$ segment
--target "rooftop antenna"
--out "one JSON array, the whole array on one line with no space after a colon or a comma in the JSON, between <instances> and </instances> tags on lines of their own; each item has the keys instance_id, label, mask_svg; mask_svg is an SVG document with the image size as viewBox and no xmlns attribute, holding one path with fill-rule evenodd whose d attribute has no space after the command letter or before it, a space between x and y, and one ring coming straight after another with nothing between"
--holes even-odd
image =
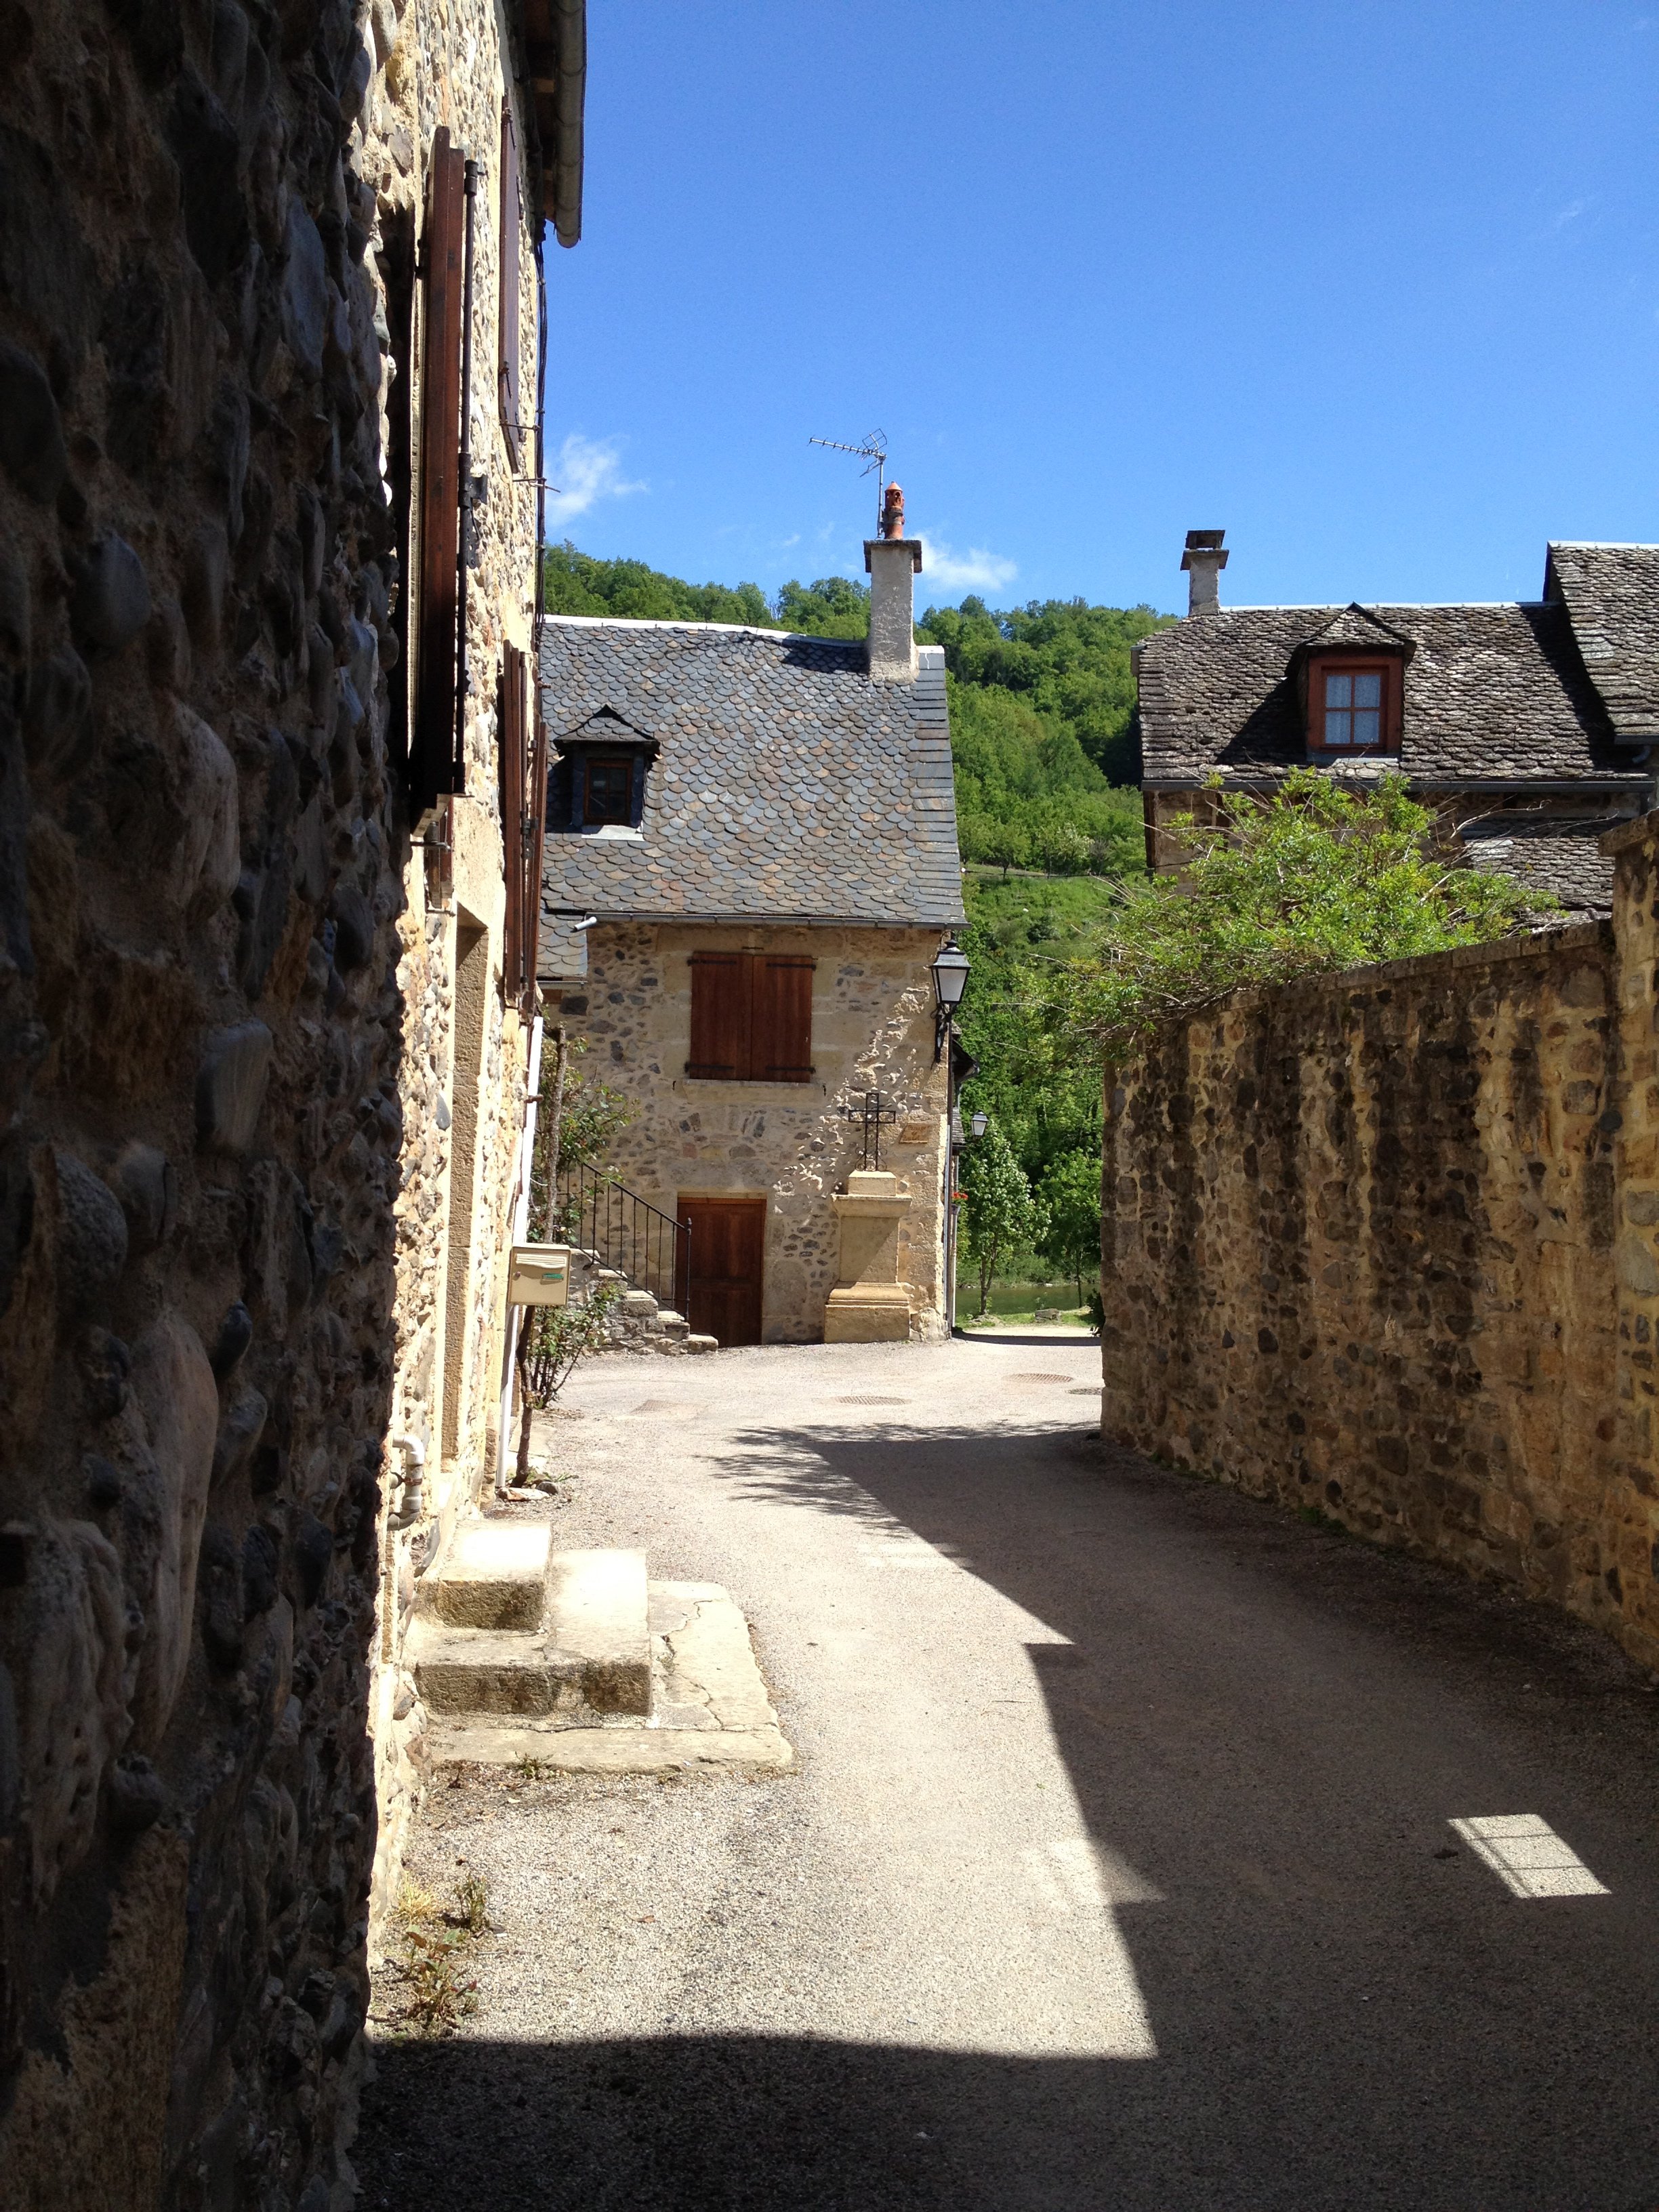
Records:
<instances>
[{"instance_id":1,"label":"rooftop antenna","mask_svg":"<svg viewBox=\"0 0 1659 2212\"><path fill-rule=\"evenodd\" d=\"M866 477L873 471L878 476L878 499L877 534L880 533L883 507L884 466L888 456L884 430L873 429L860 444L855 445L811 436L809 442L823 447L846 452L866 460L867 465L860 473Z\"/></svg>"}]
</instances>

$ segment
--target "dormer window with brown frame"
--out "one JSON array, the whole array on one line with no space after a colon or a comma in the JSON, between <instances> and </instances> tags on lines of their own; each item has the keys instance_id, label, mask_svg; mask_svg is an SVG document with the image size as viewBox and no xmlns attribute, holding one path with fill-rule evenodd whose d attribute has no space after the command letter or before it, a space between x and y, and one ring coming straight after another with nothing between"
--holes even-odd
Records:
<instances>
[{"instance_id":1,"label":"dormer window with brown frame","mask_svg":"<svg viewBox=\"0 0 1659 2212\"><path fill-rule=\"evenodd\" d=\"M1346 655L1310 659L1308 668L1308 740L1310 751L1340 756L1395 753L1400 749L1401 667L1395 659L1364 659Z\"/></svg>"},{"instance_id":2,"label":"dormer window with brown frame","mask_svg":"<svg viewBox=\"0 0 1659 2212\"><path fill-rule=\"evenodd\" d=\"M580 827L592 828L610 824L635 826L633 788L635 761L624 755L589 754L574 764L580 784Z\"/></svg>"}]
</instances>

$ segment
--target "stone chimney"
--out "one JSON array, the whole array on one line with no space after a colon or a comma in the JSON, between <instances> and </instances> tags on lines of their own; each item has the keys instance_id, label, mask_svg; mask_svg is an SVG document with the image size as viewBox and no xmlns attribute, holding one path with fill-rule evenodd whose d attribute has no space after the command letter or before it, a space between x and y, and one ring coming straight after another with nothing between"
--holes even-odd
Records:
<instances>
[{"instance_id":1,"label":"stone chimney","mask_svg":"<svg viewBox=\"0 0 1659 2212\"><path fill-rule=\"evenodd\" d=\"M1189 595L1188 617L1219 611L1218 572L1227 565L1229 556L1224 549L1224 530L1194 530L1188 532L1181 568L1189 574Z\"/></svg>"},{"instance_id":2,"label":"stone chimney","mask_svg":"<svg viewBox=\"0 0 1659 2212\"><path fill-rule=\"evenodd\" d=\"M918 667L914 631L914 574L922 570L921 541L905 538L903 498L900 485L892 483L886 487L881 520L881 537L865 542L866 568L872 580L867 669L873 681L915 683Z\"/></svg>"}]
</instances>

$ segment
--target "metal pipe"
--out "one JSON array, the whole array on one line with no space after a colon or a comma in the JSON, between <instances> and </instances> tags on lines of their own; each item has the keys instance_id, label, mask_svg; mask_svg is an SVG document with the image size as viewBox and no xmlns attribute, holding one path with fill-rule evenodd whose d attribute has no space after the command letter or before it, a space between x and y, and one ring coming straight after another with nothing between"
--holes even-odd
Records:
<instances>
[{"instance_id":1,"label":"metal pipe","mask_svg":"<svg viewBox=\"0 0 1659 2212\"><path fill-rule=\"evenodd\" d=\"M525 1118L519 1153L519 1176L513 1215L511 1243L528 1242L532 1174L538 1116L544 1025L540 1014L532 1020L528 1064ZM498 1494L505 1490L507 1443L519 1337L522 1324L522 1309L508 1305L503 1374L498 1421L495 1488Z\"/></svg>"},{"instance_id":2,"label":"metal pipe","mask_svg":"<svg viewBox=\"0 0 1659 2212\"><path fill-rule=\"evenodd\" d=\"M458 560L456 719L453 738L452 788L458 793L465 792L466 711L471 686L467 643L468 578L473 551L473 498L471 472L471 410L475 256L475 209L479 164L470 156L464 166L465 227L459 474L460 527Z\"/></svg>"}]
</instances>

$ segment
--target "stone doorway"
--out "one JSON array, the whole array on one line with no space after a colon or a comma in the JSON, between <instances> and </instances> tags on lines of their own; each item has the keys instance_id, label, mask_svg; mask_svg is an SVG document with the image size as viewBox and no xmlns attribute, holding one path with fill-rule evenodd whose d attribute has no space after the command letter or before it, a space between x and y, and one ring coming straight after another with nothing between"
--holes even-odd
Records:
<instances>
[{"instance_id":1,"label":"stone doorway","mask_svg":"<svg viewBox=\"0 0 1659 2212\"><path fill-rule=\"evenodd\" d=\"M691 1333L714 1335L722 1347L760 1344L762 1334L766 1199L681 1194L678 1202L678 1218L691 1228L686 1316Z\"/></svg>"}]
</instances>

